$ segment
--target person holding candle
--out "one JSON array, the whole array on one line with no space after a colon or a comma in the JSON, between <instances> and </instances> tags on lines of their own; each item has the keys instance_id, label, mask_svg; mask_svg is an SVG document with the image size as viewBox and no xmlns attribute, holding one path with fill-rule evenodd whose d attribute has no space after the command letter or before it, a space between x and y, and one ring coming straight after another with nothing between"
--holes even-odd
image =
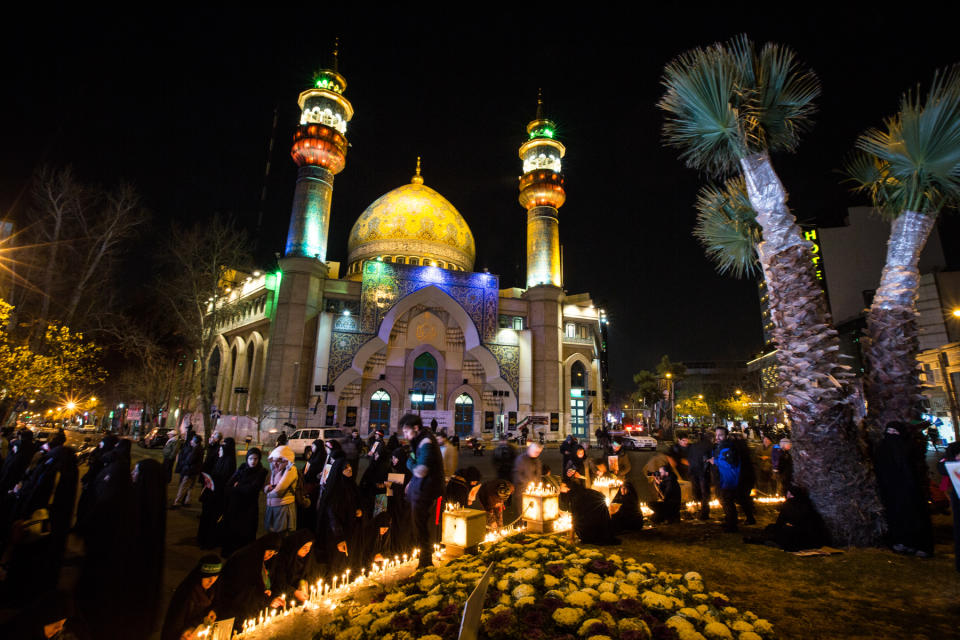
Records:
<instances>
[{"instance_id":1,"label":"person holding candle","mask_svg":"<svg viewBox=\"0 0 960 640\"><path fill-rule=\"evenodd\" d=\"M217 583L223 567L221 558L213 553L202 557L195 567L178 586L173 595L167 610L161 633L161 640L194 640L199 626L212 623L217 619L215 604L219 590Z\"/></svg>"},{"instance_id":2,"label":"person holding candle","mask_svg":"<svg viewBox=\"0 0 960 640\"><path fill-rule=\"evenodd\" d=\"M270 532L235 552L228 560L223 569L223 576L216 605L218 613L222 610L221 618L235 618L235 626L239 629L243 619L266 607L280 608L284 603L279 596L280 591L276 589L276 571L274 559L281 549L281 538L279 534Z\"/></svg>"},{"instance_id":3,"label":"person holding candle","mask_svg":"<svg viewBox=\"0 0 960 640\"><path fill-rule=\"evenodd\" d=\"M280 552L276 562L276 583L272 589L291 596L300 604L306 601L309 597L309 585L317 580L321 573L321 568L316 561L316 553L314 552L315 540L313 533L306 529L301 529L286 537L282 544Z\"/></svg>"},{"instance_id":4,"label":"person holding candle","mask_svg":"<svg viewBox=\"0 0 960 640\"><path fill-rule=\"evenodd\" d=\"M337 574L350 567L358 568L362 559L362 523L363 513L359 490L356 484L352 463L343 454L336 457L327 479L324 499L322 505L318 505L318 528L326 535L326 545L327 561L331 571Z\"/></svg>"},{"instance_id":5,"label":"person holding candle","mask_svg":"<svg viewBox=\"0 0 960 640\"><path fill-rule=\"evenodd\" d=\"M572 520L571 539L575 534L582 543L603 545L616 544L620 542L614 535L609 512L604 495L598 491L586 488L569 479L565 479L560 491L567 494Z\"/></svg>"}]
</instances>

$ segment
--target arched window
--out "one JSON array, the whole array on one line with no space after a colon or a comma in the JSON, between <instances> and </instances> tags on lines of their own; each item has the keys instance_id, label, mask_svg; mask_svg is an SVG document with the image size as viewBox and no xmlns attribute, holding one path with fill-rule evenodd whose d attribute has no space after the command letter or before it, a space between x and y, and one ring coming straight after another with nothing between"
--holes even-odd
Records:
<instances>
[{"instance_id":1,"label":"arched window","mask_svg":"<svg viewBox=\"0 0 960 640\"><path fill-rule=\"evenodd\" d=\"M390 419L391 397L384 389L378 389L371 397L370 402L369 425L369 430L373 431L380 429L387 433L390 431Z\"/></svg>"},{"instance_id":2,"label":"arched window","mask_svg":"<svg viewBox=\"0 0 960 640\"><path fill-rule=\"evenodd\" d=\"M571 366L571 380L570 384L571 388L587 388L587 378L584 366L582 362L578 361Z\"/></svg>"},{"instance_id":3,"label":"arched window","mask_svg":"<svg viewBox=\"0 0 960 640\"><path fill-rule=\"evenodd\" d=\"M570 393L570 417L572 433L575 437L582 438L587 435L586 396L586 390L588 383L586 371L582 362L576 361L571 368Z\"/></svg>"},{"instance_id":4,"label":"arched window","mask_svg":"<svg viewBox=\"0 0 960 640\"><path fill-rule=\"evenodd\" d=\"M474 404L472 397L464 393L457 397L455 401L455 429L458 436L463 437L467 437L473 434Z\"/></svg>"},{"instance_id":5,"label":"arched window","mask_svg":"<svg viewBox=\"0 0 960 640\"><path fill-rule=\"evenodd\" d=\"M396 262L399 264L404 264L405 262L405 258L401 256L399 256L396 258Z\"/></svg>"},{"instance_id":6,"label":"arched window","mask_svg":"<svg viewBox=\"0 0 960 640\"><path fill-rule=\"evenodd\" d=\"M415 257L411 257L408 261L410 265L419 265L420 263L419 258Z\"/></svg>"},{"instance_id":7,"label":"arched window","mask_svg":"<svg viewBox=\"0 0 960 640\"><path fill-rule=\"evenodd\" d=\"M214 349L210 357L208 368L209 375L208 384L209 393L212 395L216 390L221 364L221 352L219 346L214 348Z\"/></svg>"},{"instance_id":8,"label":"arched window","mask_svg":"<svg viewBox=\"0 0 960 640\"><path fill-rule=\"evenodd\" d=\"M413 410L436 410L437 361L430 353L424 352L417 357L414 362L413 383L412 387L411 406Z\"/></svg>"}]
</instances>

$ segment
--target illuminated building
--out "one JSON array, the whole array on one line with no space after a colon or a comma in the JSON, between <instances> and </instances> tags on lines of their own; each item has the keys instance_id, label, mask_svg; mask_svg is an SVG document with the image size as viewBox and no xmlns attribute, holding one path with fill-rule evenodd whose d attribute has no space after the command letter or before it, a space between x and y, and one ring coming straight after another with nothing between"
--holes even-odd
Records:
<instances>
[{"instance_id":1,"label":"illuminated building","mask_svg":"<svg viewBox=\"0 0 960 640\"><path fill-rule=\"evenodd\" d=\"M277 273L254 274L234 288L235 320L223 325L213 367L218 371L215 403L222 411L221 423L237 427L238 436L255 429L258 417L266 430L288 422L305 428L338 424L364 433L378 427L393 431L401 414L419 411L425 423L434 419L451 433L495 435L498 428L527 426L556 440L571 432L583 437L603 416L606 317L587 294L569 295L562 288L558 210L565 200L561 162L566 149L557 139L557 126L543 116L541 101L520 150L523 173L519 180L519 202L527 210L527 277L525 287L503 287L497 274L474 271L475 245L470 226L454 205L426 183L418 160L412 180L379 197L357 218L349 236L345 266L327 259L327 240L334 176L344 168L352 106L343 95L347 81L335 70L319 73L316 86L300 94L301 122L294 136L292 155L299 168L286 250Z\"/></svg>"}]
</instances>

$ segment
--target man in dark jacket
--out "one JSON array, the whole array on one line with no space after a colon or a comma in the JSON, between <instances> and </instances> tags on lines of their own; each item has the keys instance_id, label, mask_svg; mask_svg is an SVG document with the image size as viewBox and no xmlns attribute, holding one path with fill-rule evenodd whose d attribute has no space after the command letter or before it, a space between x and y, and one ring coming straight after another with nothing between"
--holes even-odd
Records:
<instances>
[{"instance_id":1,"label":"man in dark jacket","mask_svg":"<svg viewBox=\"0 0 960 640\"><path fill-rule=\"evenodd\" d=\"M432 566L433 541L435 528L439 525L440 509L444 486L443 462L439 446L432 431L424 429L420 417L415 414L407 414L400 418L399 425L404 437L410 441L411 452L407 461L407 466L413 476L406 489L406 496L411 505L411 513L415 531L415 540L420 550L419 567Z\"/></svg>"},{"instance_id":2,"label":"man in dark jacket","mask_svg":"<svg viewBox=\"0 0 960 640\"><path fill-rule=\"evenodd\" d=\"M681 490L676 476L669 466L665 465L660 467L655 475L655 482L657 489L661 496L661 500L652 503L650 508L655 511L651 520L655 523L666 522L670 523L680 521Z\"/></svg>"},{"instance_id":3,"label":"man in dark jacket","mask_svg":"<svg viewBox=\"0 0 960 640\"><path fill-rule=\"evenodd\" d=\"M695 501L700 502L699 520L708 520L710 511L711 487L711 475L707 460L712 456L713 442L713 435L709 433L704 433L701 439L696 443L687 448L687 467Z\"/></svg>"},{"instance_id":4,"label":"man in dark jacket","mask_svg":"<svg viewBox=\"0 0 960 640\"><path fill-rule=\"evenodd\" d=\"M181 449L177 465L177 471L180 475L180 481L176 497L171 508L176 509L182 504L186 506L190 504L190 494L197 479L202 470L203 462L203 449L200 435L194 435L192 440Z\"/></svg>"}]
</instances>

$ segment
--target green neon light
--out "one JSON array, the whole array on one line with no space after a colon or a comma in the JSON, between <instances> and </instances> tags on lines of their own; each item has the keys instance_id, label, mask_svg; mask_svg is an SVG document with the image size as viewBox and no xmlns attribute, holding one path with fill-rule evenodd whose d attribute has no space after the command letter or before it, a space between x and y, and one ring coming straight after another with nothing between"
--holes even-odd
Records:
<instances>
[{"instance_id":1,"label":"green neon light","mask_svg":"<svg viewBox=\"0 0 960 640\"><path fill-rule=\"evenodd\" d=\"M556 133L554 129L547 127L541 127L534 130L530 132L530 137L531 139L539 137L543 137L553 139Z\"/></svg>"}]
</instances>

